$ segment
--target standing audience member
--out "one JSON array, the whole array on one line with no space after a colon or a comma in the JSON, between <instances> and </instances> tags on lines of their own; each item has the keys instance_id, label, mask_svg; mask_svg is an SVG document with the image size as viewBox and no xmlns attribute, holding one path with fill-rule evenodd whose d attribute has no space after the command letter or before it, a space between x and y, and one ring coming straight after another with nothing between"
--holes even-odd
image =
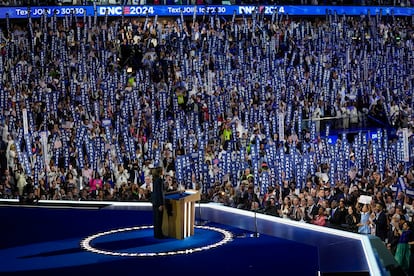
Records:
<instances>
[{"instance_id":1,"label":"standing audience member","mask_svg":"<svg viewBox=\"0 0 414 276\"><path fill-rule=\"evenodd\" d=\"M373 222L375 226L375 235L381 239L383 241L385 241L387 234L388 229L387 218L385 213L383 209L383 205L382 205L378 203L376 204L375 205L375 212L372 213L371 216L373 218Z\"/></svg>"},{"instance_id":2,"label":"standing audience member","mask_svg":"<svg viewBox=\"0 0 414 276\"><path fill-rule=\"evenodd\" d=\"M412 230L411 230L408 222L404 222L402 225L402 229L400 231L399 229L400 236L396 250L395 255L395 259L396 259L398 263L404 271L408 272L410 266L411 256L411 252L410 245L414 243L412 235Z\"/></svg>"},{"instance_id":3,"label":"standing audience member","mask_svg":"<svg viewBox=\"0 0 414 276\"><path fill-rule=\"evenodd\" d=\"M319 207L318 213L312 221L312 225L313 224L321 226L325 226L326 224L326 222L325 211L323 207Z\"/></svg>"},{"instance_id":4,"label":"standing audience member","mask_svg":"<svg viewBox=\"0 0 414 276\"><path fill-rule=\"evenodd\" d=\"M357 225L358 227L358 233L363 234L370 234L371 232L371 226L372 222L371 217L370 205L368 204L363 204L360 214L360 220Z\"/></svg>"},{"instance_id":5,"label":"standing audience member","mask_svg":"<svg viewBox=\"0 0 414 276\"><path fill-rule=\"evenodd\" d=\"M394 214L391 219L388 232L387 235L387 243L386 245L392 254L393 255L395 255L397 247L398 244L400 239L401 233L400 234L401 228L400 221L400 217L398 214Z\"/></svg>"},{"instance_id":6,"label":"standing audience member","mask_svg":"<svg viewBox=\"0 0 414 276\"><path fill-rule=\"evenodd\" d=\"M319 208L315 205L314 200L312 196L308 196L307 199L307 203L308 205L306 209L305 210L305 219L303 219L307 222L311 222L318 213L319 212Z\"/></svg>"},{"instance_id":7,"label":"standing audience member","mask_svg":"<svg viewBox=\"0 0 414 276\"><path fill-rule=\"evenodd\" d=\"M340 227L344 225L346 225L346 216L348 212L348 211L346 208L344 199L341 199L339 202L339 206L334 209L336 209L333 214L330 220L330 225L333 227Z\"/></svg>"},{"instance_id":8,"label":"standing audience member","mask_svg":"<svg viewBox=\"0 0 414 276\"><path fill-rule=\"evenodd\" d=\"M353 206L350 206L347 208L348 212L345 218L346 223L345 225L345 229L352 232L357 232L357 226L360 221L360 219Z\"/></svg>"}]
</instances>

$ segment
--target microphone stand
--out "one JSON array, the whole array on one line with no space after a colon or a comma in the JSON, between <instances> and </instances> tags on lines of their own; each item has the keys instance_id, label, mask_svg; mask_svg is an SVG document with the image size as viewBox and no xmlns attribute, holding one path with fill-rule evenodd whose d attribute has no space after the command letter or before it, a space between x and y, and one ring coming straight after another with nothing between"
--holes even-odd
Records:
<instances>
[{"instance_id":1,"label":"microphone stand","mask_svg":"<svg viewBox=\"0 0 414 276\"><path fill-rule=\"evenodd\" d=\"M257 224L257 212L259 208L253 208L252 210L254 213L254 235L253 233L252 237L257 238L259 237L258 229Z\"/></svg>"},{"instance_id":2,"label":"microphone stand","mask_svg":"<svg viewBox=\"0 0 414 276\"><path fill-rule=\"evenodd\" d=\"M201 215L201 200L199 200L198 203L198 214L199 218L196 222L197 227L198 226L202 226L206 224L205 220L204 222L202 222Z\"/></svg>"},{"instance_id":3,"label":"microphone stand","mask_svg":"<svg viewBox=\"0 0 414 276\"><path fill-rule=\"evenodd\" d=\"M253 210L254 214L254 221L255 231L253 235L253 237L257 238L259 236L257 228L257 210L255 209Z\"/></svg>"},{"instance_id":4,"label":"microphone stand","mask_svg":"<svg viewBox=\"0 0 414 276\"><path fill-rule=\"evenodd\" d=\"M179 185L179 189L178 189L180 194L182 194L180 195L184 194L185 190L185 187L181 182Z\"/></svg>"}]
</instances>

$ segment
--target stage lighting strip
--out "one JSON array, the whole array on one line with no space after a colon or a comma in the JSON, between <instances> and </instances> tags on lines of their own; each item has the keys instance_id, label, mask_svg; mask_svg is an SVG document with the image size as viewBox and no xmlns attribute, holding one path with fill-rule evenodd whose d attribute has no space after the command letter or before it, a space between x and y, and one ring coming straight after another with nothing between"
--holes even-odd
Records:
<instances>
[{"instance_id":1,"label":"stage lighting strip","mask_svg":"<svg viewBox=\"0 0 414 276\"><path fill-rule=\"evenodd\" d=\"M123 253L103 250L97 249L91 246L91 242L95 239L99 237L116 233L146 229L153 228L153 226L138 226L136 227L122 228L100 233L90 236L85 239L81 241L81 247L86 250L94 253L114 256L129 257L143 257L166 256L170 256L182 254L190 254L218 247L224 245L232 240L232 234L228 231L219 228L207 226L194 226L197 228L218 232L222 234L223 238L219 241L213 244L201 247L191 248L183 250L174 251L158 252L132 253Z\"/></svg>"}]
</instances>

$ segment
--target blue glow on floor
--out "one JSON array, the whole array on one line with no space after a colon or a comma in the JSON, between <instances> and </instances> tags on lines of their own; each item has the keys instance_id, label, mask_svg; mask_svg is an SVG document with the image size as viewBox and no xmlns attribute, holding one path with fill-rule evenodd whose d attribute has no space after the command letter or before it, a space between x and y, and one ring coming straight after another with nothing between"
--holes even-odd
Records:
<instances>
[{"instance_id":1,"label":"blue glow on floor","mask_svg":"<svg viewBox=\"0 0 414 276\"><path fill-rule=\"evenodd\" d=\"M2 228L2 236L11 238L0 245L0 274L27 275L109 275L137 275L136 268L140 268L140 272L155 275L178 273L204 275L220 274L235 275L256 275L275 270L276 275L315 275L318 270L318 248L265 235L255 238L251 232L229 226L211 223L207 225L228 230L234 235L234 239L221 247L187 255L141 258L110 256L84 251L79 244L85 237L106 231L140 225L150 225L145 221L149 216L143 213L144 224L132 224L137 221L136 212L98 210L94 211L33 209L7 208L1 209L0 216L5 221L13 221L13 226ZM221 233L195 228L195 235L183 240L168 239L160 240L153 239L153 229L125 232L121 234L103 236L94 241L94 245L104 248L131 252L153 250L177 249L209 244L221 238ZM43 223L27 224L33 217L42 218ZM300 259L300 266L296 265Z\"/></svg>"}]
</instances>

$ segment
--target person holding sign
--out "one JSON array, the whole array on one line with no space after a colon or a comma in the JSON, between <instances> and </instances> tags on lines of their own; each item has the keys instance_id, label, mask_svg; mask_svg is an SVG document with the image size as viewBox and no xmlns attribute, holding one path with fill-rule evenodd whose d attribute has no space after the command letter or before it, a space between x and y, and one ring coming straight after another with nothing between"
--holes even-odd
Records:
<instances>
[{"instance_id":1,"label":"person holding sign","mask_svg":"<svg viewBox=\"0 0 414 276\"><path fill-rule=\"evenodd\" d=\"M357 223L358 229L358 233L363 234L370 234L371 232L371 227L372 221L370 218L371 212L370 205L368 204L363 204L360 214L360 220L358 224Z\"/></svg>"}]
</instances>

